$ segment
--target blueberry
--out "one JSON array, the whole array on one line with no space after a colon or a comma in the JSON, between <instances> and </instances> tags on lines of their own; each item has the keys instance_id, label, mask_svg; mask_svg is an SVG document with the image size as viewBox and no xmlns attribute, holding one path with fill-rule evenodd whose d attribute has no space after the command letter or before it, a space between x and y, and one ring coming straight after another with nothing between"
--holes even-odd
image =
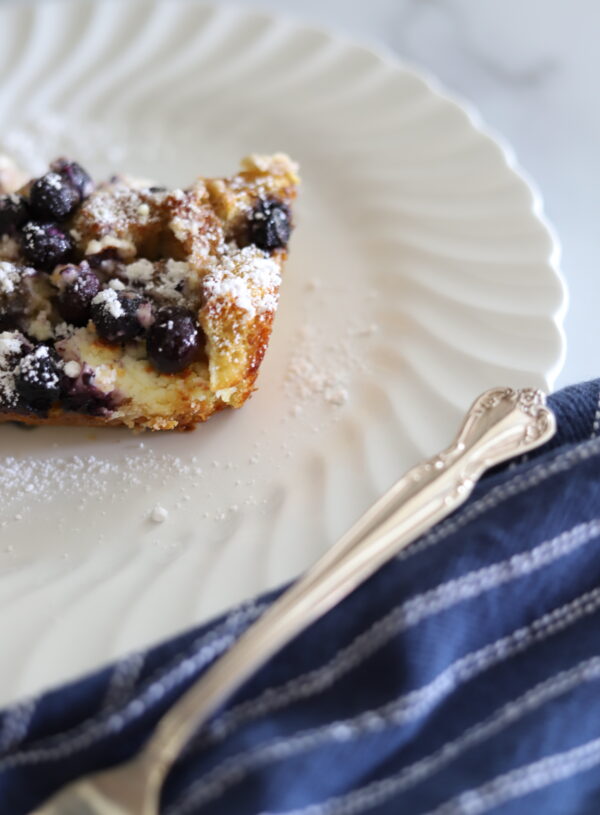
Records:
<instances>
[{"instance_id":1,"label":"blueberry","mask_svg":"<svg viewBox=\"0 0 600 815\"><path fill-rule=\"evenodd\" d=\"M79 192L64 175L56 172L49 172L34 182L30 191L30 206L35 216L42 220L57 221L64 221L72 214L80 202L81 198Z\"/></svg>"},{"instance_id":2,"label":"blueberry","mask_svg":"<svg viewBox=\"0 0 600 815\"><path fill-rule=\"evenodd\" d=\"M63 383L63 391L61 399L61 405L65 410L95 416L109 416L123 401L118 392L114 391L107 393L94 386L94 371L89 365L84 365L82 372L76 379L64 378Z\"/></svg>"},{"instance_id":3,"label":"blueberry","mask_svg":"<svg viewBox=\"0 0 600 815\"><path fill-rule=\"evenodd\" d=\"M14 331L20 324L24 315L22 307L15 306L10 302L6 304L0 304L0 333L7 331Z\"/></svg>"},{"instance_id":4,"label":"blueberry","mask_svg":"<svg viewBox=\"0 0 600 815\"><path fill-rule=\"evenodd\" d=\"M14 330L21 324L25 314L25 305L21 292L17 292L15 296L0 296L0 332Z\"/></svg>"},{"instance_id":5,"label":"blueberry","mask_svg":"<svg viewBox=\"0 0 600 815\"><path fill-rule=\"evenodd\" d=\"M148 331L147 344L148 357L156 369L162 373L176 373L186 368L196 359L202 346L202 332L194 314L186 309L179 307L165 307L159 311L154 322Z\"/></svg>"},{"instance_id":6,"label":"blueberry","mask_svg":"<svg viewBox=\"0 0 600 815\"><path fill-rule=\"evenodd\" d=\"M86 325L90 317L91 306L93 298L99 293L101 285L100 281L94 272L90 269L88 264L84 262L79 266L68 265L60 272L63 284L57 299L58 310L63 319L69 324L80 327Z\"/></svg>"},{"instance_id":7,"label":"blueberry","mask_svg":"<svg viewBox=\"0 0 600 815\"><path fill-rule=\"evenodd\" d=\"M41 223L34 221L29 221L23 228L21 234L22 249L28 261L36 267L50 272L56 265L68 262L72 257L74 249L73 242L70 236L64 232L56 224Z\"/></svg>"},{"instance_id":8,"label":"blueberry","mask_svg":"<svg viewBox=\"0 0 600 815\"><path fill-rule=\"evenodd\" d=\"M87 256L86 260L92 268L98 268L102 269L105 263L119 264L123 265L117 249L110 247L102 250L92 255Z\"/></svg>"},{"instance_id":9,"label":"blueberry","mask_svg":"<svg viewBox=\"0 0 600 815\"><path fill-rule=\"evenodd\" d=\"M40 345L21 359L16 373L15 382L22 404L27 408L36 412L46 412L50 407L60 396L62 374L58 355L51 349L44 345Z\"/></svg>"},{"instance_id":10,"label":"blueberry","mask_svg":"<svg viewBox=\"0 0 600 815\"><path fill-rule=\"evenodd\" d=\"M64 158L59 158L51 165L51 169L64 177L79 194L79 200L81 201L88 197L94 191L94 184L88 173L76 162L69 161Z\"/></svg>"},{"instance_id":11,"label":"blueberry","mask_svg":"<svg viewBox=\"0 0 600 815\"><path fill-rule=\"evenodd\" d=\"M91 305L91 318L95 325L98 335L107 342L114 343L124 343L134 339L142 334L144 330L137 311L147 304L142 296L130 291L116 291L108 287L95 296Z\"/></svg>"},{"instance_id":12,"label":"blueberry","mask_svg":"<svg viewBox=\"0 0 600 815\"><path fill-rule=\"evenodd\" d=\"M260 248L268 251L278 248L286 248L291 232L291 215L288 206L276 200L261 200L252 211L249 217L249 232L251 242Z\"/></svg>"},{"instance_id":13,"label":"blueberry","mask_svg":"<svg viewBox=\"0 0 600 815\"><path fill-rule=\"evenodd\" d=\"M0 236L14 230L21 226L27 220L29 213L29 209L26 199L22 196L15 194L0 196Z\"/></svg>"}]
</instances>

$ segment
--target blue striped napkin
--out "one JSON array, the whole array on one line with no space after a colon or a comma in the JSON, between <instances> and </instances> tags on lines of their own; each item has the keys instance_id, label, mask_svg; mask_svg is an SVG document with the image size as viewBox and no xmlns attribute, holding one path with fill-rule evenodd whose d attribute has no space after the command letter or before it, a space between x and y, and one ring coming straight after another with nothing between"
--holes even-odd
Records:
<instances>
[{"instance_id":1,"label":"blue striped napkin","mask_svg":"<svg viewBox=\"0 0 600 815\"><path fill-rule=\"evenodd\" d=\"M559 436L535 454L484 479L464 508L439 525L268 664L197 737L170 776L164 790L163 811L169 815L208 813L219 815L359 815L487 813L559 815L600 812L600 380L564 390L551 398L559 420ZM234 610L224 617L143 654L136 654L101 672L5 711L0 719L0 813L21 815L75 777L126 759L138 749L164 711L258 617L275 595L268 595Z\"/></svg>"}]
</instances>

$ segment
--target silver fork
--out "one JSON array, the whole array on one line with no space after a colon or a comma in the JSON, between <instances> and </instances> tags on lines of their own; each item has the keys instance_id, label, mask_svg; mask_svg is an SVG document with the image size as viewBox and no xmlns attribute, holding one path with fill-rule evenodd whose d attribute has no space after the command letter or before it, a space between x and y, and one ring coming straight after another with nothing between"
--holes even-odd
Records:
<instances>
[{"instance_id":1,"label":"silver fork","mask_svg":"<svg viewBox=\"0 0 600 815\"><path fill-rule=\"evenodd\" d=\"M158 724L153 734L137 757L118 767L85 777L67 786L33 815L157 815L161 788L167 773L202 723L275 653L342 600L396 554L466 501L482 472L518 454L530 451L551 438L555 431L555 420L540 390L500 388L483 393L471 407L455 440L446 450L408 472L294 585L283 594L240 638L235 645L189 688Z\"/></svg>"}]
</instances>

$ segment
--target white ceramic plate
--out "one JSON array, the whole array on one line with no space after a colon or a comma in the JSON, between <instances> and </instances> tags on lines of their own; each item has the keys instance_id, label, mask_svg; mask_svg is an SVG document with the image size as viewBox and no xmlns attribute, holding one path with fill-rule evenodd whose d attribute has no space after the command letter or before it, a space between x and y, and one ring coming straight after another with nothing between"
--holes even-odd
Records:
<instances>
[{"instance_id":1,"label":"white ceramic plate","mask_svg":"<svg viewBox=\"0 0 600 815\"><path fill-rule=\"evenodd\" d=\"M132 436L129 432L44 429L26 432L10 426L0 427L0 704L47 687L190 626L301 571L408 466L447 442L469 402L482 389L499 384L549 386L560 369L564 348L561 325L565 294L555 266L556 250L535 197L504 152L460 106L439 93L410 68L325 33L227 7L172 0L157 3L70 1L2 4L0 8L0 145L36 173L56 154L73 155L97 175L122 170L174 184L188 184L195 174L228 173L244 153L284 150L301 162L304 184L280 311L256 395L242 411L218 416L192 434ZM161 526L148 519L156 502L170 512Z\"/></svg>"}]
</instances>

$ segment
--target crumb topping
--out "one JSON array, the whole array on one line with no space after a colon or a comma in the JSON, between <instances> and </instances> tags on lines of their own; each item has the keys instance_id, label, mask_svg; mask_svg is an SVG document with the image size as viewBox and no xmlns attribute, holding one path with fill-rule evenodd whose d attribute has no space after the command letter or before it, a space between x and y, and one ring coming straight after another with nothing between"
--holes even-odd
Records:
<instances>
[{"instance_id":1,"label":"crumb topping","mask_svg":"<svg viewBox=\"0 0 600 815\"><path fill-rule=\"evenodd\" d=\"M51 312L48 310L44 310L35 315L34 318L29 321L27 327L27 334L42 342L48 341L54 337L54 328L51 321Z\"/></svg>"},{"instance_id":2,"label":"crumb topping","mask_svg":"<svg viewBox=\"0 0 600 815\"><path fill-rule=\"evenodd\" d=\"M77 379L80 375L82 371L82 367L80 363L75 360L70 360L64 364L64 373L69 377L73 379Z\"/></svg>"},{"instance_id":3,"label":"crumb topping","mask_svg":"<svg viewBox=\"0 0 600 815\"><path fill-rule=\"evenodd\" d=\"M6 234L1 236L0 237L0 260L11 261L17 261L20 256L20 248L18 242L12 237Z\"/></svg>"},{"instance_id":4,"label":"crumb topping","mask_svg":"<svg viewBox=\"0 0 600 815\"><path fill-rule=\"evenodd\" d=\"M86 204L86 218L93 223L101 235L111 234L120 235L133 223L137 223L140 219L147 223L151 221L159 222L161 216L160 207L166 196L165 192L153 193L147 190L139 190L125 184L121 179L115 183L107 185L97 190L88 200ZM151 210L150 203L153 205Z\"/></svg>"}]
</instances>

